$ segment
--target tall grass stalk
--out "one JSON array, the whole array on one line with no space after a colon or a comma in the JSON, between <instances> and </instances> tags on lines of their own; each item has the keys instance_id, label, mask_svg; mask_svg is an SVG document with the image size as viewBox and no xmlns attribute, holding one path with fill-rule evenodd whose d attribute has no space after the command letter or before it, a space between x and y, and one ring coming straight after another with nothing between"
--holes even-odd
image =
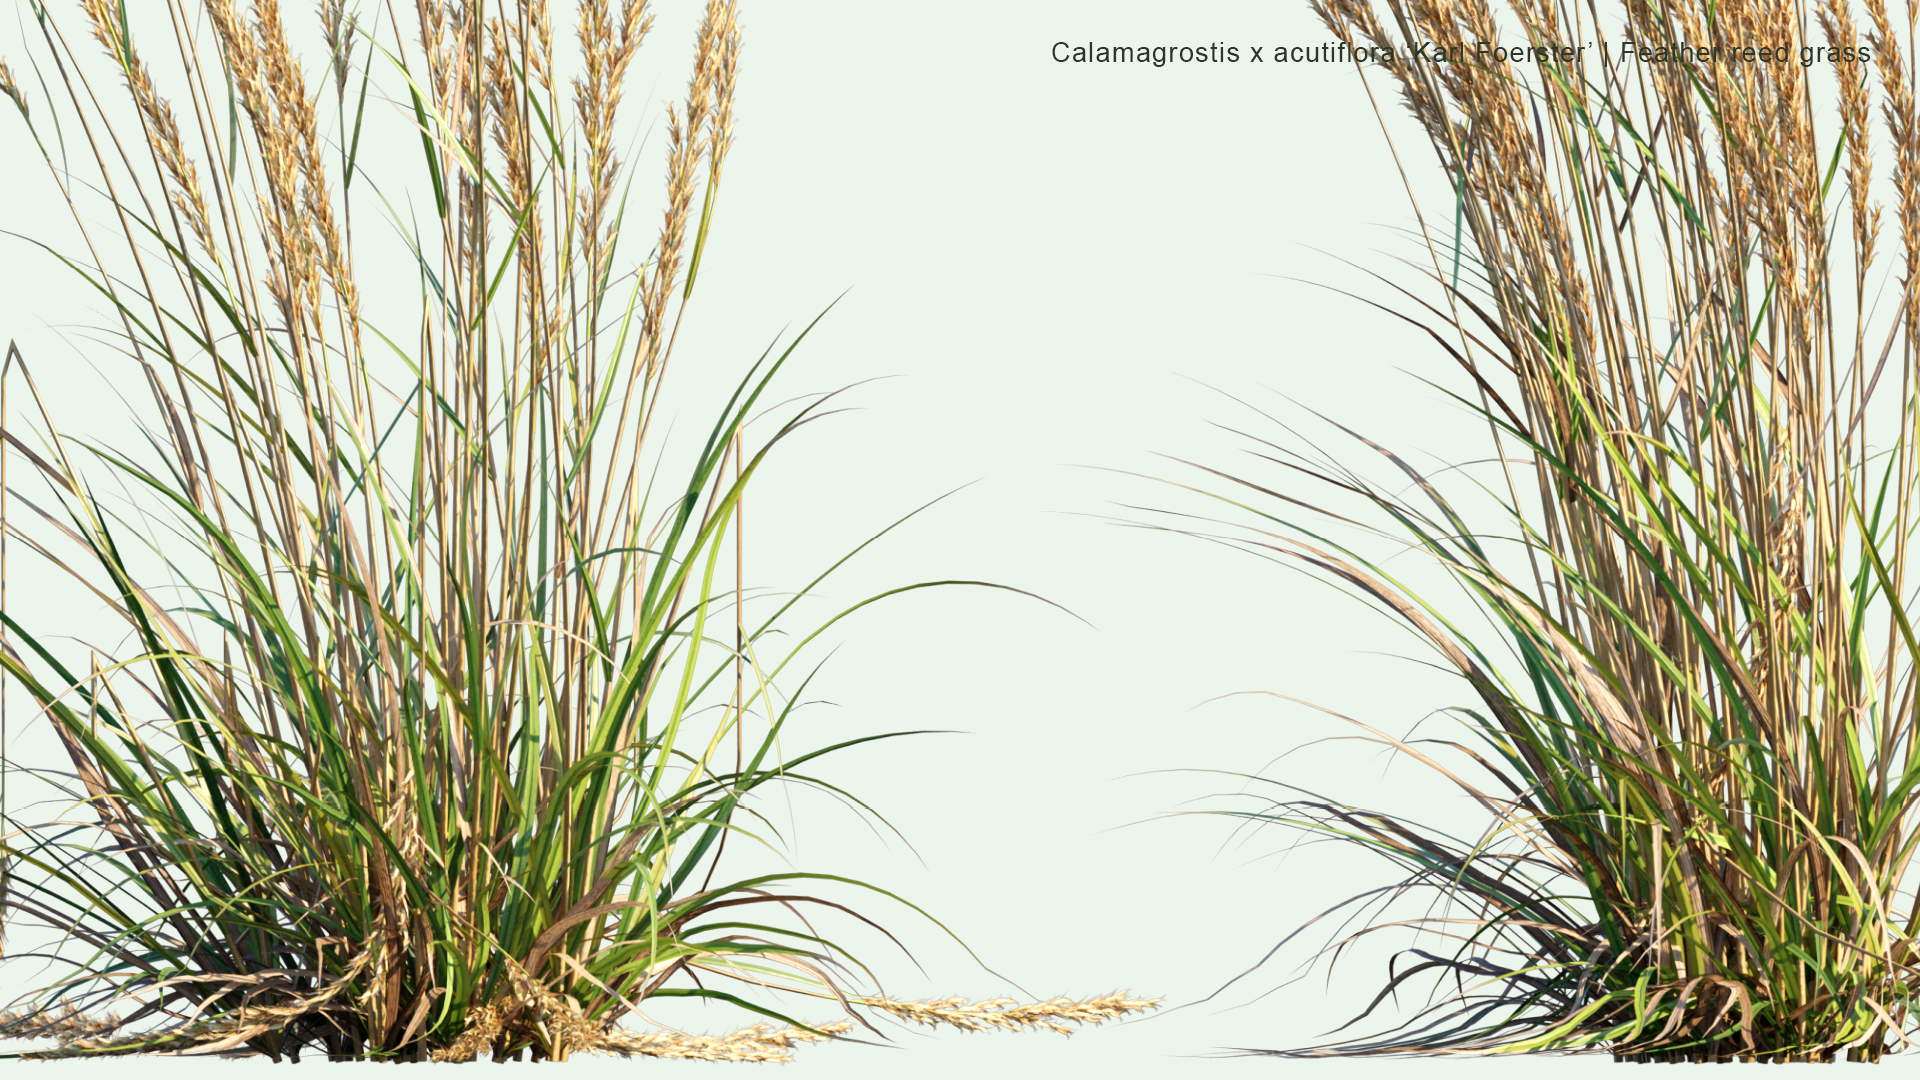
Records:
<instances>
[{"instance_id":1,"label":"tall grass stalk","mask_svg":"<svg viewBox=\"0 0 1920 1080\"><path fill-rule=\"evenodd\" d=\"M602 1051L765 1061L848 1026L809 1027L740 995L741 985L911 1012L916 1006L861 992L868 974L816 919L875 925L824 889L892 895L840 877L799 871L730 879L721 854L760 834L748 797L773 780L810 784L819 757L884 734L786 754L796 700L774 686L813 631L768 652L791 600L749 619L742 499L775 445L823 412L824 399L780 406L758 440L747 429L800 336L754 365L689 455L663 457L662 390L708 245L732 135L741 38L733 2L706 3L684 98L665 112L665 202L655 222L637 221L623 165L623 88L653 19L640 0L579 0L572 49L559 46L546 0L318 5L321 64L303 62L276 0L81 1L66 13L29 0L35 82L57 96L43 104L0 76L82 239L57 257L109 306L131 385L149 398L136 447L70 436L19 352L9 353L8 453L45 482L37 495L10 477L7 536L115 615L131 646L67 653L18 610L4 612L6 673L31 694L72 761L71 810L52 823L11 822L12 913L66 935L74 973L0 1025L6 1034L58 1037L64 1054L179 1051L447 1060ZM717 998L780 1021L717 1040L622 1031L615 1022L665 997ZM1035 1006L1005 1023L1098 1022L1150 1004L1121 997ZM394 118L421 185L383 189L368 159ZM413 297L393 309L391 235ZM916 1007L946 1023L981 1022L949 1001Z\"/></svg>"},{"instance_id":2,"label":"tall grass stalk","mask_svg":"<svg viewBox=\"0 0 1920 1080\"><path fill-rule=\"evenodd\" d=\"M1326 497L1317 516L1265 478L1234 469L1235 501L1269 519L1253 549L1306 564L1378 602L1437 649L1479 700L1458 712L1478 741L1375 739L1440 771L1487 816L1483 835L1460 837L1295 788L1241 814L1349 839L1394 860L1408 876L1352 902L1378 928L1395 924L1372 905L1435 889L1441 904L1407 919L1423 934L1367 1011L1439 974L1442 988L1399 1029L1296 1053L1610 1051L1624 1060L1876 1060L1911 1037L1920 973L1912 856L1920 839L1920 644L1910 615L1920 468L1920 139L1912 79L1912 15L1881 3L1655 0L1618 5L1448 0L1316 0L1315 10L1341 42L1403 58L1361 73L1390 87L1426 137L1458 203L1422 209L1432 292L1390 312L1424 327L1470 379L1457 401L1485 425L1499 449L1473 498L1506 506L1490 521L1390 450L1353 432L1352 452L1398 476L1406 497L1322 456L1271 444L1260 455L1380 510L1477 602L1477 614L1423 598L1337 532ZM1475 42L1591 47L1504 60L1475 54ZM1677 53L1679 46L1784 49L1779 60ZM1463 45L1461 62L1406 61L1410 48Z\"/></svg>"}]
</instances>

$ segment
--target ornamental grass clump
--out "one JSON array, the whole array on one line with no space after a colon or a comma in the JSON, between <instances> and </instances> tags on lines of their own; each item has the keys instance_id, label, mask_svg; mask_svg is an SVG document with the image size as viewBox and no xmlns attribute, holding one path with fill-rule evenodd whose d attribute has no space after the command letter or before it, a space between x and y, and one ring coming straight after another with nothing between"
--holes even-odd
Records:
<instances>
[{"instance_id":1,"label":"ornamental grass clump","mask_svg":"<svg viewBox=\"0 0 1920 1080\"><path fill-rule=\"evenodd\" d=\"M11 920L53 931L69 973L0 1018L0 1037L54 1038L53 1056L164 1052L455 1060L596 1053L782 1061L793 1044L844 1035L847 1022L810 1026L740 996L742 986L897 1012L820 917L874 926L831 892L892 896L862 883L810 871L729 877L722 854L759 836L750 796L773 780L809 784L821 756L886 734L793 753L796 698L775 685L813 632L774 637L795 601L755 604L744 582L743 496L775 445L822 413L820 398L768 408L765 391L799 339L756 363L691 447L667 448L661 394L703 262L732 135L741 37L733 2L706 3L684 97L665 111L665 204L651 221L630 210L623 90L653 20L640 0L580 0L567 47L544 0L318 5L318 62L303 58L276 0L82 0L63 11L29 0L34 54L0 73L19 116L10 161L40 160L71 210L79 246L56 255L110 310L115 384L143 402L120 438L72 434L26 355L9 349L5 382L6 538L37 572L58 574L115 619L96 647L57 640L19 606L4 612L4 672L29 694L72 766L50 822L8 818ZM718 998L779 1021L716 1038L618 1027L664 997ZM1151 1003L1038 1005L1034 1017L1093 1023Z\"/></svg>"},{"instance_id":2,"label":"ornamental grass clump","mask_svg":"<svg viewBox=\"0 0 1920 1080\"><path fill-rule=\"evenodd\" d=\"M1347 46L1405 58L1418 43L1466 44L1464 62L1401 62L1361 72L1390 86L1432 147L1453 198L1421 219L1432 292L1395 313L1423 327L1470 379L1456 401L1485 425L1496 448L1485 463L1439 478L1354 431L1344 466L1301 447L1258 450L1285 474L1334 485L1316 517L1289 495L1250 546L1310 566L1379 603L1433 646L1479 700L1458 713L1477 740L1372 738L1436 769L1486 816L1485 834L1463 838L1297 788L1240 814L1350 839L1399 863L1407 877L1352 901L1378 929L1397 924L1376 906L1434 889L1439 906L1404 916L1420 935L1367 1013L1437 977L1439 989L1396 1030L1289 1053L1605 1051L1632 1061L1871 1061L1907 1045L1920 979L1914 849L1920 838L1920 642L1910 613L1920 508L1920 137L1913 87L1913 12L1881 3L1659 0L1600 5L1464 0L1315 0L1321 20ZM1361 499L1449 574L1477 612L1420 596L1332 520L1333 499ZM1252 510L1277 481L1233 470ZM1542 47L1513 59L1476 56L1476 41ZM1396 479L1370 482L1364 459Z\"/></svg>"}]
</instances>

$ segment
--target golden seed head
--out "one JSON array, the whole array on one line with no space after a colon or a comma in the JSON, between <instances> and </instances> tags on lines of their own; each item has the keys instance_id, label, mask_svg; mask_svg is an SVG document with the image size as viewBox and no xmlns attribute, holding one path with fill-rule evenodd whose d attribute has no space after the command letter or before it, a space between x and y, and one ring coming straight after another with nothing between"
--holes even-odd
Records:
<instances>
[{"instance_id":1,"label":"golden seed head","mask_svg":"<svg viewBox=\"0 0 1920 1080\"><path fill-rule=\"evenodd\" d=\"M856 1001L908 1021L933 1026L946 1025L968 1031L1013 1030L1042 1027L1064 1034L1072 1034L1066 1024L1100 1024L1132 1013L1157 1009L1161 999L1133 999L1122 991L1081 1000L1062 997L1022 1006L1010 998L994 998L971 1003L959 997L921 1001L903 1001L887 998L863 998Z\"/></svg>"},{"instance_id":2,"label":"golden seed head","mask_svg":"<svg viewBox=\"0 0 1920 1080\"><path fill-rule=\"evenodd\" d=\"M12 99L20 110L23 116L29 115L29 109L22 93L19 88L11 71L4 59L0 59L0 92Z\"/></svg>"}]
</instances>

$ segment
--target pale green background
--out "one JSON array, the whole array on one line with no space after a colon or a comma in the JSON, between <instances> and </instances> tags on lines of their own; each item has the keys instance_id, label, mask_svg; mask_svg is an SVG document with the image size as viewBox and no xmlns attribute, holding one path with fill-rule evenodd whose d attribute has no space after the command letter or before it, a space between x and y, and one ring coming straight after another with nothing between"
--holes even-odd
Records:
<instances>
[{"instance_id":1,"label":"pale green background","mask_svg":"<svg viewBox=\"0 0 1920 1080\"><path fill-rule=\"evenodd\" d=\"M1362 305L1289 277L1388 294L1334 256L1409 281L1411 207L1355 72L1339 65L1125 68L1053 63L1052 42L1310 44L1328 40L1303 3L992 2L964 5L748 2L739 134L688 340L681 347L686 430L707 419L705 397L773 338L851 290L797 357L783 384L795 393L891 375L850 395L863 410L808 429L750 503L753 580L785 588L921 501L979 480L861 558L827 593L843 603L907 580L974 577L1031 590L1074 610L1090 627L1027 599L978 591L913 594L847 622L795 745L912 726L965 731L855 750L824 771L889 816L919 856L820 799L797 799L796 865L872 880L928 907L1025 993L1085 995L1124 987L1187 1004L1215 990L1317 910L1389 879L1385 864L1321 846L1281 856L1291 836L1276 829L1235 837L1224 819L1160 817L1236 784L1229 776L1149 773L1174 767L1257 771L1302 742L1344 733L1339 723L1269 696L1206 702L1237 691L1276 691L1400 732L1467 696L1463 685L1408 660L1419 646L1377 614L1302 575L1199 541L1111 526L1099 516L1147 517L1117 504L1197 505L1144 480L1076 465L1197 478L1156 453L1252 468L1213 422L1249 422L1214 386L1302 418L1281 393L1361 427L1424 462L1483 454L1472 419L1415 376L1448 379L1436 349ZM1348 1017L1378 988L1386 952L1363 952L1328 985L1323 970L1257 1001L1309 957L1298 945L1219 1002L1076 1037L896 1033L896 1049L810 1046L782 1076L1237 1076L1281 1070L1505 1072L1596 1067L1565 1060L1336 1064L1195 1060L1219 1048L1299 1046ZM0 337L17 337L75 407L103 416L81 366L98 313L22 242L0 246ZM1332 794L1469 823L1454 794L1371 747L1346 741L1302 749L1270 771ZM1020 994L908 914L875 905L931 975L867 938L864 953L896 996ZM58 213L6 110L3 227L60 239ZM667 4L627 104L640 110L680 91L694 4ZM1443 216L1446 194L1422 145L1405 143L1407 166ZM147 1061L68 1067L180 1074L261 1066ZM575 1072L711 1071L712 1065L585 1059ZM731 1026L718 1009L660 1011L697 1031Z\"/></svg>"}]
</instances>

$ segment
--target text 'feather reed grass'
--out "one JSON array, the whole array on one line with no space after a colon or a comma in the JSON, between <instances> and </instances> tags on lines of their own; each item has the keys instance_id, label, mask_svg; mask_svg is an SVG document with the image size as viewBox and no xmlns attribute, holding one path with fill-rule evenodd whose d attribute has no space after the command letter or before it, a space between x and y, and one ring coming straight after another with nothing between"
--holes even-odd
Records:
<instances>
[{"instance_id":1,"label":"text 'feather reed grass'","mask_svg":"<svg viewBox=\"0 0 1920 1080\"><path fill-rule=\"evenodd\" d=\"M1487 815L1484 835L1462 838L1296 788L1241 814L1345 838L1388 857L1408 876L1352 901L1365 906L1435 889L1441 904L1406 918L1421 934L1367 1013L1439 975L1442 987L1398 1030L1292 1054L1606 1050L1626 1060L1873 1061L1911 1039L1920 968L1913 856L1920 837L1920 644L1910 615L1915 522L1920 516L1920 145L1912 81L1912 13L1880 3L1656 0L1594 5L1470 0L1316 0L1323 23L1357 54L1406 58L1422 43L1463 44L1459 62L1396 62L1361 69L1369 84L1385 83L1428 140L1453 198L1418 208L1433 294L1404 308L1469 378L1458 397L1499 448L1475 479L1427 476L1359 431L1339 435L1351 456L1269 444L1255 453L1373 506L1478 602L1474 617L1418 596L1379 559L1331 537L1355 522L1276 494L1273 481L1235 469L1232 500L1268 520L1249 548L1306 565L1374 600L1429 642L1479 699L1459 713L1481 745L1366 735L1438 770ZM1520 60L1477 54L1476 41L1528 45ZM1366 480L1360 459L1380 465L1395 485ZM1484 614L1494 635L1462 629Z\"/></svg>"}]
</instances>

